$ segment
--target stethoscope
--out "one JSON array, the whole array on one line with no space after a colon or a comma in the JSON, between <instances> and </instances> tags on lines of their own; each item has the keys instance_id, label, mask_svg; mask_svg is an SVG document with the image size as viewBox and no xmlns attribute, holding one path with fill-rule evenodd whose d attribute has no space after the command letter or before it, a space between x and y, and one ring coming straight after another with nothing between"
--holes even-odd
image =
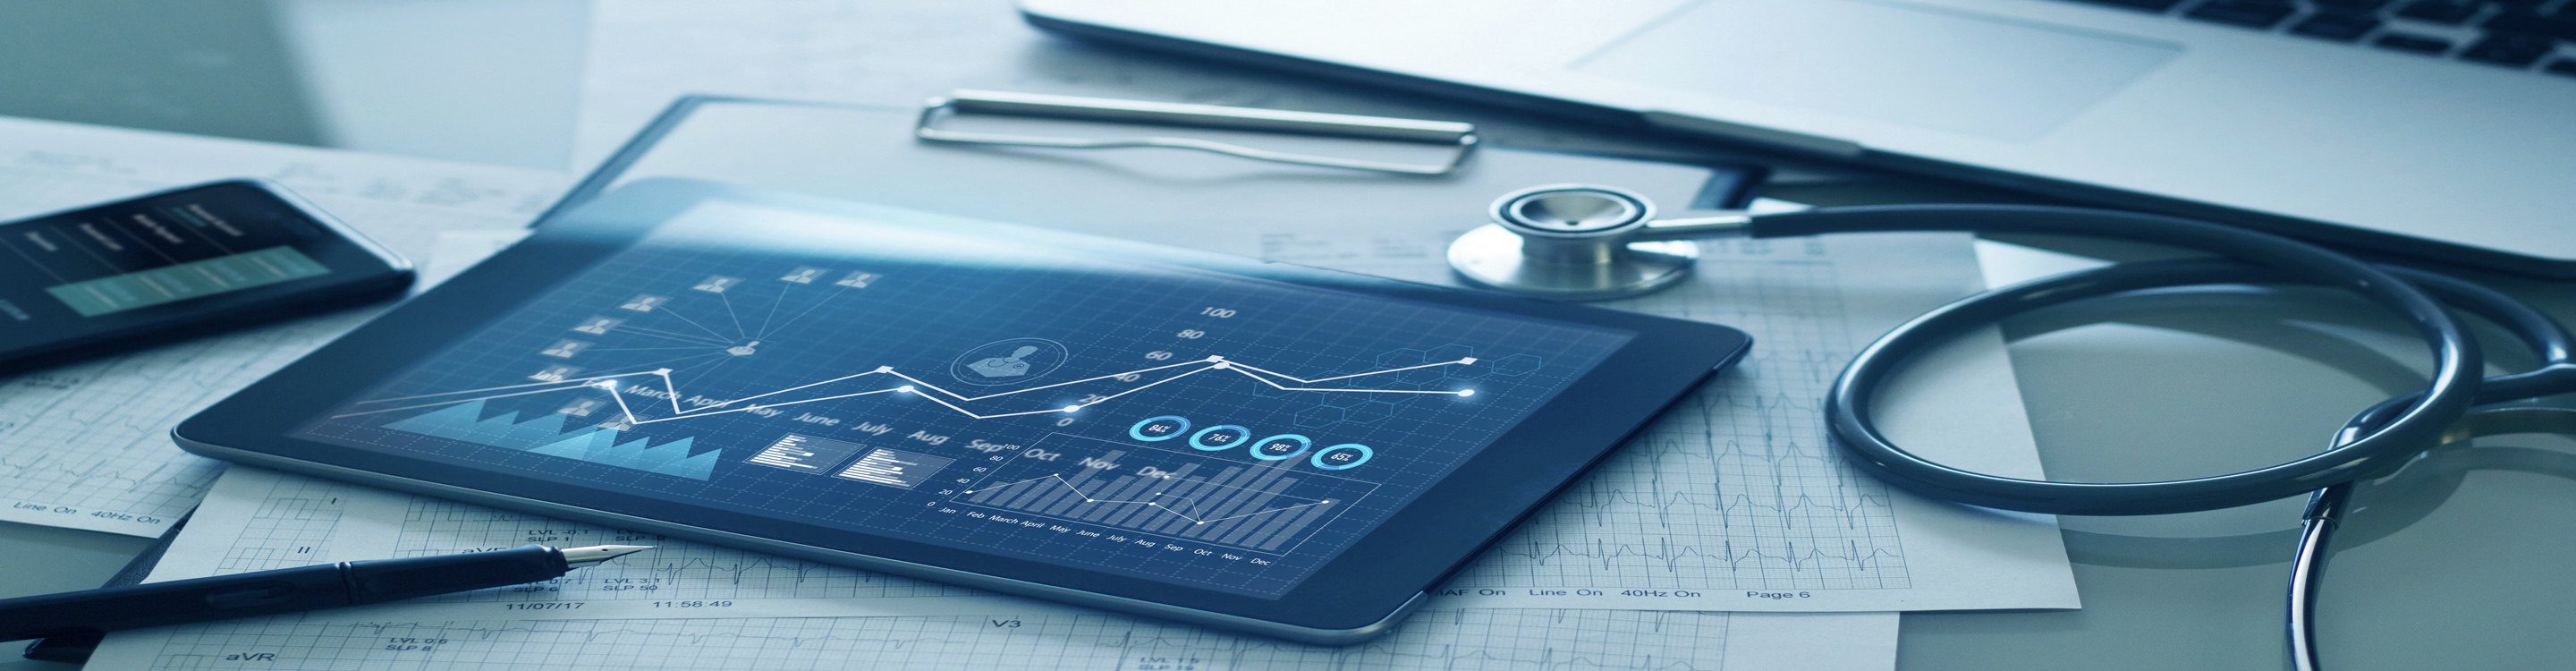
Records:
<instances>
[{"instance_id":1,"label":"stethoscope","mask_svg":"<svg viewBox=\"0 0 2576 671\"><path fill-rule=\"evenodd\" d=\"M2472 410L2481 406L2576 390L2576 337L2555 320L2519 300L2477 284L2419 270L2373 265L2315 245L2251 230L2171 216L2069 207L2010 205L1915 205L1832 207L1790 212L1657 221L1652 202L1635 192L1604 186L1567 184L1532 187L1503 195L1487 212L1494 223L1469 231L1450 246L1447 260L1460 278L1475 286L1555 300L1595 300L1639 295L1667 287L1687 277L1699 256L1693 238L1780 238L1838 233L1935 231L2066 235L2123 239L2207 251L2221 258L2122 263L1993 289L1948 304L1902 324L1859 352L1829 390L1824 410L1831 440L1861 469L1912 492L1964 504L2028 512L2080 515L2154 515L2219 509L2311 494L2294 566L2289 624L2294 661L2301 670L2317 669L2313 611L2325 551L2356 482L2388 475L2437 446L2483 434L2511 431L2576 432L2576 411L2545 408ZM2427 388L2381 403L2352 418L2323 452L2297 460L2238 473L2160 482L2076 483L2007 478L1944 465L1898 447L1875 426L1870 412L1876 389L1913 355L1972 329L2040 308L2122 293L2183 286L2250 283L2306 283L2347 290L2400 315L2425 340L2435 363ZM2504 327L2544 362L2537 370L2480 379L2484 363L2478 343L2453 310L2474 314Z\"/></svg>"}]
</instances>

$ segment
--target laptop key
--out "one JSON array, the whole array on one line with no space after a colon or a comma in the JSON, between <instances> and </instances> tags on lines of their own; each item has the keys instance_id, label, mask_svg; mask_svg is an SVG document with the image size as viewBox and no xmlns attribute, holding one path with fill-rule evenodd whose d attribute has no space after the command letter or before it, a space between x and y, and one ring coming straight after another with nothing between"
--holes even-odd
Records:
<instances>
[{"instance_id":1,"label":"laptop key","mask_svg":"<svg viewBox=\"0 0 2576 671\"><path fill-rule=\"evenodd\" d=\"M2563 40L2576 41L2576 14L2562 13L2555 16L2545 17L2528 11L2506 11L2483 23L2483 27L2490 31L2502 33L2525 33Z\"/></svg>"},{"instance_id":2,"label":"laptop key","mask_svg":"<svg viewBox=\"0 0 2576 671\"><path fill-rule=\"evenodd\" d=\"M2355 40L2379 26L2382 21L2370 15L2338 12L2322 12L2297 23L2288 30L2293 33L2325 39L2347 42Z\"/></svg>"},{"instance_id":3,"label":"laptop key","mask_svg":"<svg viewBox=\"0 0 2576 671\"><path fill-rule=\"evenodd\" d=\"M2211 0L2197 6L2185 13L2188 17L2202 20L2256 28L2269 28L2295 13L2296 8L2285 0Z\"/></svg>"},{"instance_id":4,"label":"laptop key","mask_svg":"<svg viewBox=\"0 0 2576 671\"><path fill-rule=\"evenodd\" d=\"M2576 77L2576 58L2568 58L2555 61L2546 67L2545 71L2555 74Z\"/></svg>"},{"instance_id":5,"label":"laptop key","mask_svg":"<svg viewBox=\"0 0 2576 671\"><path fill-rule=\"evenodd\" d=\"M2373 42L2376 46L2408 52L2428 54L2438 54L2448 51L2452 45L2449 41L2433 37L2396 33L2390 33L2382 36Z\"/></svg>"},{"instance_id":6,"label":"laptop key","mask_svg":"<svg viewBox=\"0 0 2576 671\"><path fill-rule=\"evenodd\" d=\"M2553 50L2554 40L2545 36L2523 33L2496 33L2468 47L2459 55L2462 59L2520 68L2534 64Z\"/></svg>"},{"instance_id":7,"label":"laptop key","mask_svg":"<svg viewBox=\"0 0 2576 671\"><path fill-rule=\"evenodd\" d=\"M2311 4L2330 10L2346 10L2360 12L2374 11L2388 4L2391 0L2311 0Z\"/></svg>"},{"instance_id":8,"label":"laptop key","mask_svg":"<svg viewBox=\"0 0 2576 671\"><path fill-rule=\"evenodd\" d=\"M2480 7L2474 1L2456 0L2419 0L2401 8L2396 12L2397 16L2436 23L2455 24L2465 21L2477 12Z\"/></svg>"}]
</instances>

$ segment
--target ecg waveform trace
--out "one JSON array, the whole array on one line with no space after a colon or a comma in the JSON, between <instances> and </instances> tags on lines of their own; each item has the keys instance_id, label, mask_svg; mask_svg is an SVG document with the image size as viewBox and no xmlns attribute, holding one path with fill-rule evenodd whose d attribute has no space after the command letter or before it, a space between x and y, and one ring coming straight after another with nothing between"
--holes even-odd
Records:
<instances>
[{"instance_id":1,"label":"ecg waveform trace","mask_svg":"<svg viewBox=\"0 0 2576 671\"><path fill-rule=\"evenodd\" d=\"M398 533L393 557L429 556L536 542L559 546L613 543L653 545L655 550L621 558L539 584L540 589L503 588L431 597L425 601L464 602L619 600L814 598L875 598L973 596L989 594L969 588L921 581L718 546L415 496Z\"/></svg>"},{"instance_id":2,"label":"ecg waveform trace","mask_svg":"<svg viewBox=\"0 0 2576 671\"><path fill-rule=\"evenodd\" d=\"M194 669L239 666L219 659L248 650L279 650L259 668L297 671L373 666L424 670L469 669L552 671L568 658L605 668L790 669L845 668L854 659L889 668L982 669L1170 669L1174 671L1252 671L1258 669L1356 669L1469 671L1539 669L1627 671L1714 671L1723 667L1730 621L1726 613L1527 609L1447 611L1419 614L1387 638L1348 648L1307 646L1112 615L1036 611L978 616L318 623L273 618L188 626L174 630L156 652L151 669Z\"/></svg>"},{"instance_id":3,"label":"ecg waveform trace","mask_svg":"<svg viewBox=\"0 0 2576 671\"><path fill-rule=\"evenodd\" d=\"M1617 307L1726 324L1749 331L1761 343L1730 377L1687 398L1622 450L1450 584L1459 587L1551 587L1722 589L1903 589L1911 586L1891 495L1882 483L1859 472L1828 446L1819 417L1821 396L1853 351L1833 265L1824 263L1704 263L1699 272L1710 276L1654 297L1626 300Z\"/></svg>"},{"instance_id":4,"label":"ecg waveform trace","mask_svg":"<svg viewBox=\"0 0 2576 671\"><path fill-rule=\"evenodd\" d=\"M353 486L316 479L284 477L269 488L248 520L228 537L232 540L213 569L220 575L306 566L328 555L329 544L346 513L346 491ZM200 511L198 529L206 528L217 513Z\"/></svg>"},{"instance_id":5,"label":"ecg waveform trace","mask_svg":"<svg viewBox=\"0 0 2576 671\"><path fill-rule=\"evenodd\" d=\"M363 404L421 400L445 396L514 390L487 395L352 412L334 416L340 418L586 388L606 390L614 398L622 414L622 424L632 426L898 392L927 399L971 418L982 419L1074 412L1159 385L1213 370L1232 371L1278 390L1372 394L1419 394L1473 397L1475 390L1417 390L1289 386L1271 378L1307 385L1435 367L1473 365L1479 362L1475 357L1315 379L1298 378L1214 355L1201 359L992 394L967 397L883 365L866 372L799 385L765 393L688 408L679 405L682 395L668 368L534 383L510 385L357 402ZM1144 375L1195 364L1203 365L1129 389L1064 406L1030 411L979 414L957 404L1105 380L1131 381ZM660 395L671 404L672 415L647 419L637 414L617 387L620 379L646 375L660 381ZM909 383L894 387L773 403L744 403L750 401L876 375L893 376Z\"/></svg>"},{"instance_id":6,"label":"ecg waveform trace","mask_svg":"<svg viewBox=\"0 0 2576 671\"><path fill-rule=\"evenodd\" d=\"M34 508L10 509L7 519L148 536L188 513L222 471L221 463L180 452L170 446L168 426L297 358L366 315L333 315L296 323L167 346L106 359L21 375L0 385L0 499Z\"/></svg>"}]
</instances>

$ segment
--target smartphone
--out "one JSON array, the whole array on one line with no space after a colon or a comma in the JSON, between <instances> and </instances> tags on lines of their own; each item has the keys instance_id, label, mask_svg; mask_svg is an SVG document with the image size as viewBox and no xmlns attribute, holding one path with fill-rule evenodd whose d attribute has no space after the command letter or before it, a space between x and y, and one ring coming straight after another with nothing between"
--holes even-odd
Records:
<instances>
[{"instance_id":1,"label":"smartphone","mask_svg":"<svg viewBox=\"0 0 2576 671\"><path fill-rule=\"evenodd\" d=\"M0 224L0 372L38 368L399 295L414 279L410 263L280 186L263 180L241 179L185 187L106 204Z\"/></svg>"}]
</instances>

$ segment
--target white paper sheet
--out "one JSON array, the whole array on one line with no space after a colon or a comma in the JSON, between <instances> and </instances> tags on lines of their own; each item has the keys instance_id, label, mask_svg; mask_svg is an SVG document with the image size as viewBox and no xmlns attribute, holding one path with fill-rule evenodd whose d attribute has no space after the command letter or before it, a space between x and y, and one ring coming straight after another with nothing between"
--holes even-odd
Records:
<instances>
[{"instance_id":1,"label":"white paper sheet","mask_svg":"<svg viewBox=\"0 0 2576 671\"><path fill-rule=\"evenodd\" d=\"M560 547L606 544L652 545L656 549L535 584L432 597L399 605L334 611L316 616L339 620L389 617L451 619L600 619L741 616L783 617L979 613L998 607L1025 608L1032 603L974 590L745 551L246 467L236 467L222 479L149 579L160 581L293 567L325 562L451 554L537 543Z\"/></svg>"},{"instance_id":2,"label":"white paper sheet","mask_svg":"<svg viewBox=\"0 0 2576 671\"><path fill-rule=\"evenodd\" d=\"M2071 571L2052 517L2005 514L1941 503L1903 492L1856 471L1823 438L1820 406L1824 391L1856 350L1899 322L1977 289L1982 284L1968 235L1871 235L1708 244L1696 275L1680 287L1602 306L1729 325L1753 333L1756 346L1743 363L1680 405L1448 586L1446 606L1801 611L2078 607ZM1896 389L1881 397L1879 419L1886 431L1920 453L1968 468L2021 477L2040 475L2036 449L1999 335L1989 332L1914 365L1943 371L1934 390ZM1241 254L1425 282L1454 285L1445 262L1446 242L1462 231L1409 232L1318 224L1267 232ZM1765 201L1760 209L1793 208L1792 204Z\"/></svg>"},{"instance_id":3,"label":"white paper sheet","mask_svg":"<svg viewBox=\"0 0 2576 671\"><path fill-rule=\"evenodd\" d=\"M182 453L168 439L169 428L206 405L290 362L356 324L372 312L363 308L0 379L0 520L146 536L158 535L196 503L220 469L219 463ZM15 219L219 178L262 177L283 183L402 255L420 260L438 231L521 227L570 182L560 174L281 145L0 117L0 220Z\"/></svg>"},{"instance_id":4,"label":"white paper sheet","mask_svg":"<svg viewBox=\"0 0 2576 671\"><path fill-rule=\"evenodd\" d=\"M428 260L421 263L418 269L418 287L425 289L451 278L483 260L523 239L534 231L524 228L443 231L437 235Z\"/></svg>"},{"instance_id":5,"label":"white paper sheet","mask_svg":"<svg viewBox=\"0 0 2576 671\"><path fill-rule=\"evenodd\" d=\"M1308 647L983 593L977 591L248 468L227 472L150 578L161 581L369 558L417 556L525 544L651 544L655 549L540 583L378 606L115 634L90 663L95 669L194 668L219 660L279 669L398 665L408 668L537 668L570 657L601 668L837 668L857 659L904 668L940 663L1023 668L1178 669L1379 668L1523 668L1576 662L1611 669L1745 668L1891 669L1897 616L1889 613L1808 615L1512 609L1426 612L1385 641L1348 649Z\"/></svg>"},{"instance_id":6,"label":"white paper sheet","mask_svg":"<svg viewBox=\"0 0 2576 671\"><path fill-rule=\"evenodd\" d=\"M247 668L286 670L358 669L559 671L563 669L939 669L1153 671L1294 671L1298 670L1457 671L1543 669L1692 671L1796 669L1814 671L1893 670L1896 614L1745 614L1583 610L1467 610L1424 612L1384 640L1343 648L1306 646L1107 614L1064 611L1002 611L964 616L635 620L302 622L291 618L269 618L118 634L90 660L89 670Z\"/></svg>"}]
</instances>

